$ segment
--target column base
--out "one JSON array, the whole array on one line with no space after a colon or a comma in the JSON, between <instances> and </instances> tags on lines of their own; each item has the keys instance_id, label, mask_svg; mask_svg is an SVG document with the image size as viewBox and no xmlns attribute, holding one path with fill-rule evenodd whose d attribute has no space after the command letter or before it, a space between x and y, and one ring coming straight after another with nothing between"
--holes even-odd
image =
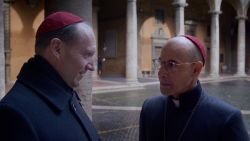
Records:
<instances>
[{"instance_id":1,"label":"column base","mask_svg":"<svg viewBox=\"0 0 250 141\"><path fill-rule=\"evenodd\" d=\"M219 79L220 75L216 73L211 73L207 76L210 78L217 79Z\"/></svg>"},{"instance_id":2,"label":"column base","mask_svg":"<svg viewBox=\"0 0 250 141\"><path fill-rule=\"evenodd\" d=\"M137 84L138 83L138 79L126 79L126 83L129 84Z\"/></svg>"},{"instance_id":3,"label":"column base","mask_svg":"<svg viewBox=\"0 0 250 141\"><path fill-rule=\"evenodd\" d=\"M92 76L92 80L99 80L100 78L101 77L97 74L94 74L93 72Z\"/></svg>"},{"instance_id":4,"label":"column base","mask_svg":"<svg viewBox=\"0 0 250 141\"><path fill-rule=\"evenodd\" d=\"M233 75L236 77L246 77L247 76L245 72L237 72L237 73Z\"/></svg>"}]
</instances>

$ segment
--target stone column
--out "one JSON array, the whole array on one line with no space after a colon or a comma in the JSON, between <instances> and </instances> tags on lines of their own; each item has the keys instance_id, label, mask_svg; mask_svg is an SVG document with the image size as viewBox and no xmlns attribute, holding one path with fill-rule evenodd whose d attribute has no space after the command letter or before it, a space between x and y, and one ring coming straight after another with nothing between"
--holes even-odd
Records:
<instances>
[{"instance_id":1,"label":"stone column","mask_svg":"<svg viewBox=\"0 0 250 141\"><path fill-rule=\"evenodd\" d=\"M137 70L138 66L137 50L137 15L136 4L136 0L127 0L127 23L126 44L126 79L128 83L136 83L137 81Z\"/></svg>"},{"instance_id":2,"label":"stone column","mask_svg":"<svg viewBox=\"0 0 250 141\"><path fill-rule=\"evenodd\" d=\"M75 14L81 17L87 21L88 21L89 24L92 25L92 0L63 0L65 1L59 0L45 0L45 15L47 15L53 12L60 11L67 11ZM81 103L82 103L84 109L90 118L92 119L92 84L92 72L90 72L88 71L84 76L80 83L80 86L76 88L76 90L78 93L81 99Z\"/></svg>"},{"instance_id":3,"label":"stone column","mask_svg":"<svg viewBox=\"0 0 250 141\"><path fill-rule=\"evenodd\" d=\"M246 31L245 26L245 20L248 19L244 16L239 16L235 18L239 19L238 20L238 31L237 48L237 71L236 75L239 76L244 76L246 75L245 70L245 50L246 52L245 47L246 49L245 40Z\"/></svg>"},{"instance_id":4,"label":"stone column","mask_svg":"<svg viewBox=\"0 0 250 141\"><path fill-rule=\"evenodd\" d=\"M189 4L185 3L177 2L173 2L172 5L174 5L176 8L175 19L176 31L176 35L183 35L185 34L184 17L184 7L185 7Z\"/></svg>"},{"instance_id":5,"label":"stone column","mask_svg":"<svg viewBox=\"0 0 250 141\"><path fill-rule=\"evenodd\" d=\"M5 94L5 63L4 48L4 9L3 0L0 0L0 100Z\"/></svg>"},{"instance_id":6,"label":"stone column","mask_svg":"<svg viewBox=\"0 0 250 141\"><path fill-rule=\"evenodd\" d=\"M10 85L11 81L10 83L10 62L11 56L10 39L10 3L4 3L4 36L5 36L4 40L5 56L5 83L8 85Z\"/></svg>"},{"instance_id":7,"label":"stone column","mask_svg":"<svg viewBox=\"0 0 250 141\"><path fill-rule=\"evenodd\" d=\"M210 76L213 77L218 77L219 75L219 57L220 53L219 42L219 14L222 12L218 11L212 11L208 12L211 14L211 30L210 49Z\"/></svg>"},{"instance_id":8,"label":"stone column","mask_svg":"<svg viewBox=\"0 0 250 141\"><path fill-rule=\"evenodd\" d=\"M92 75L93 79L94 80L99 78L98 76L97 63L98 59L97 61L98 57L98 7L96 6L94 7L93 8L93 21L92 19L93 23L93 27L96 39L96 52L94 56L94 62L95 70Z\"/></svg>"}]
</instances>

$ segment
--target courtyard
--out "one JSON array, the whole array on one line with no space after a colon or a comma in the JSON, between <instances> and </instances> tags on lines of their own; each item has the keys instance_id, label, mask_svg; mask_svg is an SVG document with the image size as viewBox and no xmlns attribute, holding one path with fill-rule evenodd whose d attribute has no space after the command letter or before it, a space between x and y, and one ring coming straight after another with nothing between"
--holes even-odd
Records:
<instances>
[{"instance_id":1,"label":"courtyard","mask_svg":"<svg viewBox=\"0 0 250 141\"><path fill-rule=\"evenodd\" d=\"M160 93L158 84L153 85L146 85L143 89L135 90L130 90L119 92L112 92L93 94L93 121L95 126L98 130L98 132L101 137L103 141L139 141L139 122L140 110L144 100L152 96L159 95ZM250 81L246 80L233 80L235 81L220 82L216 82L202 83L203 88L211 95L223 100L233 105L241 110L243 115L244 121L249 133L250 133Z\"/></svg>"}]
</instances>

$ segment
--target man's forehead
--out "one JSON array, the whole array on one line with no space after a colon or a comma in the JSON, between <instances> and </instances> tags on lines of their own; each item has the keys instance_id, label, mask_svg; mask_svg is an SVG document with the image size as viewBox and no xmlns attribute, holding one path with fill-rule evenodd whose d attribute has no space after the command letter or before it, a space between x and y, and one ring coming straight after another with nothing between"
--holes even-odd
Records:
<instances>
[{"instance_id":1,"label":"man's forehead","mask_svg":"<svg viewBox=\"0 0 250 141\"><path fill-rule=\"evenodd\" d=\"M165 45L163 48L163 51L169 51L173 52L171 51L176 52L174 51L181 52L187 52L191 47L187 44L189 43L185 41L187 39L182 40L176 39L178 40L174 39L170 39Z\"/></svg>"},{"instance_id":2,"label":"man's forehead","mask_svg":"<svg viewBox=\"0 0 250 141\"><path fill-rule=\"evenodd\" d=\"M185 44L183 43L185 42L178 42L178 40L174 40L170 39L163 48L161 54L160 58L166 59L169 60L181 60L179 59L188 57L188 53L187 53L189 49L189 47Z\"/></svg>"},{"instance_id":3,"label":"man's forehead","mask_svg":"<svg viewBox=\"0 0 250 141\"><path fill-rule=\"evenodd\" d=\"M193 43L191 42L186 38L181 36L176 36L178 37L174 37L168 40L166 44L166 46L174 46L180 48L188 48L191 46L188 44L192 43L191 44Z\"/></svg>"},{"instance_id":4,"label":"man's forehead","mask_svg":"<svg viewBox=\"0 0 250 141\"><path fill-rule=\"evenodd\" d=\"M206 57L206 53L205 49L206 51L204 44L196 37L189 35L180 35L182 36L177 36L170 39L169 39L164 48L168 49L169 47L170 49L172 48L176 50L180 50L181 52L184 51L184 52L187 51L194 50L194 48L198 49L199 52L202 58L203 66L205 63Z\"/></svg>"},{"instance_id":5,"label":"man's forehead","mask_svg":"<svg viewBox=\"0 0 250 141\"><path fill-rule=\"evenodd\" d=\"M92 29L88 24L84 23L79 23L77 28L78 28L79 33L80 31L81 36L82 36L87 39L91 40L95 40L95 36L93 30Z\"/></svg>"}]
</instances>

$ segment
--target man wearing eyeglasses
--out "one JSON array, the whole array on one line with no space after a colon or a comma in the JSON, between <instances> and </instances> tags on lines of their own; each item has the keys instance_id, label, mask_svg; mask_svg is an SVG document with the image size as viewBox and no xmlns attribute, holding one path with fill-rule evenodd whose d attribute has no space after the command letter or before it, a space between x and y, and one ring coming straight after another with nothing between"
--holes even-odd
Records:
<instances>
[{"instance_id":1,"label":"man wearing eyeglasses","mask_svg":"<svg viewBox=\"0 0 250 141\"><path fill-rule=\"evenodd\" d=\"M153 97L146 100L143 105L140 117L140 141L248 141L249 139L248 134L244 125L240 111L232 106L223 102L222 101L208 95L202 88L198 78L203 66L205 65L206 57L205 47L196 37L188 35L178 36L170 39L163 48L159 60L160 67L159 70L158 75L160 83L160 88L162 95Z\"/></svg>"}]
</instances>

